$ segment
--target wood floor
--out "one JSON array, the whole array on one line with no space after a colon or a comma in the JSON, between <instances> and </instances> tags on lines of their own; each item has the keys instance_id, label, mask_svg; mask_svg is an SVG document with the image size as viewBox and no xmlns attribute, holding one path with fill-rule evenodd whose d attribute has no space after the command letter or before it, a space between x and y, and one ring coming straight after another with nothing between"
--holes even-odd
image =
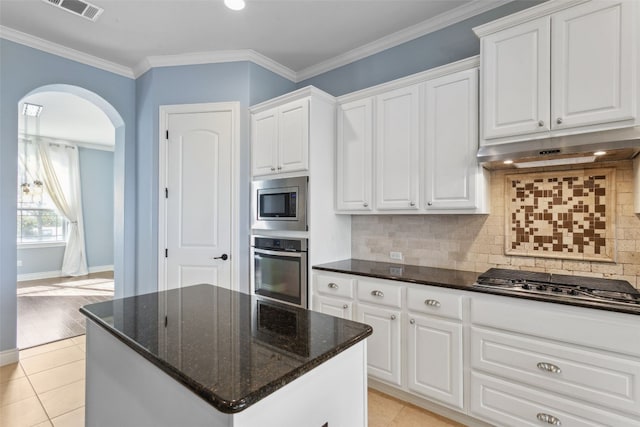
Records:
<instances>
[{"instance_id":1,"label":"wood floor","mask_svg":"<svg viewBox=\"0 0 640 427\"><path fill-rule=\"evenodd\" d=\"M0 367L0 426L15 427L25 426L52 427L84 427L85 385L85 335L20 351L20 362ZM463 427L462 425L374 390L370 389L368 395L369 413L369 427Z\"/></svg>"},{"instance_id":2,"label":"wood floor","mask_svg":"<svg viewBox=\"0 0 640 427\"><path fill-rule=\"evenodd\" d=\"M82 305L113 299L113 272L103 272L72 278L58 278L18 282L17 291L18 296L17 301L17 345L20 350L84 334L85 330L85 318L78 310Z\"/></svg>"}]
</instances>

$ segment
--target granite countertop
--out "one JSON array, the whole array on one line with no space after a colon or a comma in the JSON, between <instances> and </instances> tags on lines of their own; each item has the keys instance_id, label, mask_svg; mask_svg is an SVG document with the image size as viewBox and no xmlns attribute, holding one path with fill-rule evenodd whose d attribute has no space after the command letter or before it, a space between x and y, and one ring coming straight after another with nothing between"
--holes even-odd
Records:
<instances>
[{"instance_id":1,"label":"granite countertop","mask_svg":"<svg viewBox=\"0 0 640 427\"><path fill-rule=\"evenodd\" d=\"M528 294L473 286L480 273L456 270L381 262L353 259L347 259L313 266L314 270L334 272L389 280L456 289L495 295L575 306L631 314L640 315L640 306L626 306L618 305L604 301L595 301L540 294ZM595 278L586 278L586 280L595 281Z\"/></svg>"},{"instance_id":2,"label":"granite countertop","mask_svg":"<svg viewBox=\"0 0 640 427\"><path fill-rule=\"evenodd\" d=\"M245 294L210 285L197 285L178 289L136 296L83 306L80 311L128 346L223 413L235 413L241 411L372 334L372 328L367 325L288 305L267 301Z\"/></svg>"}]
</instances>

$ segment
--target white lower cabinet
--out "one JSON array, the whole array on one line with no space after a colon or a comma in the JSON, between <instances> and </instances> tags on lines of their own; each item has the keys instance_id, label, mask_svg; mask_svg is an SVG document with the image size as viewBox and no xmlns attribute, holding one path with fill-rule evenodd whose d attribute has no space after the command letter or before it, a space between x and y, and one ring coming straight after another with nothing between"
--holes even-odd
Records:
<instances>
[{"instance_id":1,"label":"white lower cabinet","mask_svg":"<svg viewBox=\"0 0 640 427\"><path fill-rule=\"evenodd\" d=\"M401 385L401 314L399 310L378 307L362 304L358 304L357 309L357 320L363 323L370 325L373 329L373 334L367 339L367 356L368 372L370 376L389 383L397 385Z\"/></svg>"},{"instance_id":2,"label":"white lower cabinet","mask_svg":"<svg viewBox=\"0 0 640 427\"><path fill-rule=\"evenodd\" d=\"M412 391L463 410L463 362L462 327L460 323L437 318L420 316L409 313L407 333L407 387Z\"/></svg>"},{"instance_id":3,"label":"white lower cabinet","mask_svg":"<svg viewBox=\"0 0 640 427\"><path fill-rule=\"evenodd\" d=\"M313 304L313 308L315 311L349 320L353 318L353 303L350 301L346 301L341 299L317 296L315 296Z\"/></svg>"}]
</instances>

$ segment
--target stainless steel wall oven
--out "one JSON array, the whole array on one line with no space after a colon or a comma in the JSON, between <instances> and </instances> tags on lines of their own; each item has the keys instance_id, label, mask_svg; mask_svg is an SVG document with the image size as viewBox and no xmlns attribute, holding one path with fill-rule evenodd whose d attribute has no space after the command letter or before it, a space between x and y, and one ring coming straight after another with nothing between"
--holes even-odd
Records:
<instances>
[{"instance_id":1,"label":"stainless steel wall oven","mask_svg":"<svg viewBox=\"0 0 640 427\"><path fill-rule=\"evenodd\" d=\"M251 271L253 292L257 295L270 299L306 308L308 304L307 289L308 262L307 257L307 238L282 238L262 236L251 236Z\"/></svg>"}]
</instances>

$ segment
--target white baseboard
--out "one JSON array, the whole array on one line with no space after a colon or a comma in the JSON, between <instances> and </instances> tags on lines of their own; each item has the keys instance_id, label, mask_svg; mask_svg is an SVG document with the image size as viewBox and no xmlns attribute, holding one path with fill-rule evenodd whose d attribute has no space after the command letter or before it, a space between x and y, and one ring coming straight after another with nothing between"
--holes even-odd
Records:
<instances>
[{"instance_id":1,"label":"white baseboard","mask_svg":"<svg viewBox=\"0 0 640 427\"><path fill-rule=\"evenodd\" d=\"M37 280L42 279L55 278L62 277L62 272L59 270L55 271L52 271L32 273L18 274L17 279L18 282L23 281Z\"/></svg>"},{"instance_id":2,"label":"white baseboard","mask_svg":"<svg viewBox=\"0 0 640 427\"><path fill-rule=\"evenodd\" d=\"M90 273L95 273L99 272L112 271L114 270L114 266L112 265L101 265L103 266L98 266L88 267L89 274Z\"/></svg>"},{"instance_id":3,"label":"white baseboard","mask_svg":"<svg viewBox=\"0 0 640 427\"><path fill-rule=\"evenodd\" d=\"M58 270L56 271L41 272L33 273L20 274L16 277L18 282L25 281L53 278L63 277L62 271ZM89 273L93 273L109 271L113 271L114 267L113 265L104 265L98 266L88 267Z\"/></svg>"},{"instance_id":4,"label":"white baseboard","mask_svg":"<svg viewBox=\"0 0 640 427\"><path fill-rule=\"evenodd\" d=\"M2 366L18 362L19 360L19 351L16 347L15 349L0 351L0 366Z\"/></svg>"}]
</instances>

